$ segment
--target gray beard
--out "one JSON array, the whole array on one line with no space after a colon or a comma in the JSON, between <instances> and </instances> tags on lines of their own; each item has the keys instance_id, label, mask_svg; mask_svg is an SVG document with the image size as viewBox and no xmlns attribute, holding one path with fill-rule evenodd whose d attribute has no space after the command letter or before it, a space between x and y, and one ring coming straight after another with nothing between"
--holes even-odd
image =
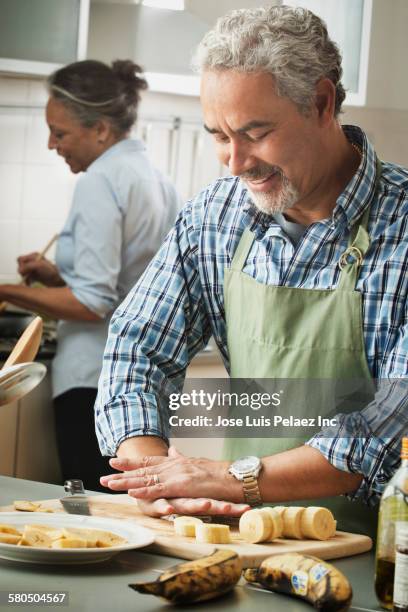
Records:
<instances>
[{"instance_id":1,"label":"gray beard","mask_svg":"<svg viewBox=\"0 0 408 612\"><path fill-rule=\"evenodd\" d=\"M253 193L248 186L251 197L251 199L255 205L260 211L269 215L277 213L282 213L291 208L299 200L299 191L291 184L285 176L282 180L282 186L278 193L274 191L262 193Z\"/></svg>"}]
</instances>

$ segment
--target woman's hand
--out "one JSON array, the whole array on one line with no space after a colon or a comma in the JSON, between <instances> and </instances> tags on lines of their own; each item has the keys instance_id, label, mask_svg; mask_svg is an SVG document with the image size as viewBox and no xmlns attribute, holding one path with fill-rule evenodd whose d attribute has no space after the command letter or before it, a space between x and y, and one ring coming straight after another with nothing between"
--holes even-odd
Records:
<instances>
[{"instance_id":1,"label":"woman's hand","mask_svg":"<svg viewBox=\"0 0 408 612\"><path fill-rule=\"evenodd\" d=\"M111 466L117 470L122 470L122 474L113 474L101 478L101 484L115 491L127 490L129 495L144 502L154 502L154 500L180 498L208 499L240 503L243 499L242 485L228 472L229 463L201 458L186 458L171 447L167 457L159 456L152 456L139 459L114 458L110 460Z\"/></svg>"},{"instance_id":2,"label":"woman's hand","mask_svg":"<svg viewBox=\"0 0 408 612\"><path fill-rule=\"evenodd\" d=\"M60 287L66 285L59 274L57 267L48 260L43 257L39 258L39 253L34 252L17 258L18 266L18 271L28 285L34 282L40 282L49 287Z\"/></svg>"}]
</instances>

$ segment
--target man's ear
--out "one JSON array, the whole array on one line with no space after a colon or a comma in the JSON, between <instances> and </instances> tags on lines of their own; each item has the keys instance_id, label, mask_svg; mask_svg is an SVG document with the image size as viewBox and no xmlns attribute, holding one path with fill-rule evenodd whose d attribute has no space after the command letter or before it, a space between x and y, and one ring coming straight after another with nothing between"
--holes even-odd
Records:
<instances>
[{"instance_id":1,"label":"man's ear","mask_svg":"<svg viewBox=\"0 0 408 612\"><path fill-rule=\"evenodd\" d=\"M315 100L314 102L318 117L320 122L324 124L329 122L334 118L335 106L336 90L332 81L327 78L323 78L317 83L316 87Z\"/></svg>"}]
</instances>

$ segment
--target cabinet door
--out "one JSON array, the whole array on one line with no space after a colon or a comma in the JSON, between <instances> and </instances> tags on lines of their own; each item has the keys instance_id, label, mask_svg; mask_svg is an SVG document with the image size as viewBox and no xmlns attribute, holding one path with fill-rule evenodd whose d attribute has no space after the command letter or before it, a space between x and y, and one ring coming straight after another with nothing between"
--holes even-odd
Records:
<instances>
[{"instance_id":1,"label":"cabinet door","mask_svg":"<svg viewBox=\"0 0 408 612\"><path fill-rule=\"evenodd\" d=\"M60 484L61 480L59 461L57 453L51 390L51 378L49 373L50 361L47 365L48 373L40 385L19 401L19 419L17 437L16 460L16 477L25 479Z\"/></svg>"},{"instance_id":2,"label":"cabinet door","mask_svg":"<svg viewBox=\"0 0 408 612\"><path fill-rule=\"evenodd\" d=\"M16 438L18 411L18 402L13 402L11 403L0 407L0 474L4 476L14 476L15 462Z\"/></svg>"},{"instance_id":3,"label":"cabinet door","mask_svg":"<svg viewBox=\"0 0 408 612\"><path fill-rule=\"evenodd\" d=\"M88 25L89 7L89 0L0 0L0 69L9 72L22 72L30 74L47 74L58 66L72 62L85 57Z\"/></svg>"},{"instance_id":4,"label":"cabinet door","mask_svg":"<svg viewBox=\"0 0 408 612\"><path fill-rule=\"evenodd\" d=\"M342 56L343 77L342 82L346 90L346 104L359 106L366 104L367 78L372 10L372 0L319 0L285 0L284 4L291 6L309 9L325 21L330 36L339 46Z\"/></svg>"}]
</instances>

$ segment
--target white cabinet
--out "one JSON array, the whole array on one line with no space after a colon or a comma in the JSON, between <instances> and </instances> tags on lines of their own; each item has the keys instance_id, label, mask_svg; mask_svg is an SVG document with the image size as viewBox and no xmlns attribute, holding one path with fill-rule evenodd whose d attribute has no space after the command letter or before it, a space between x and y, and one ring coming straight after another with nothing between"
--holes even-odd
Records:
<instances>
[{"instance_id":1,"label":"white cabinet","mask_svg":"<svg viewBox=\"0 0 408 612\"><path fill-rule=\"evenodd\" d=\"M343 77L342 81L347 93L345 104L352 105L362 105L366 104L367 81L372 9L372 0L286 0L285 4L295 7L301 7L311 10L325 21L330 36L339 46L342 56Z\"/></svg>"},{"instance_id":2,"label":"white cabinet","mask_svg":"<svg viewBox=\"0 0 408 612\"><path fill-rule=\"evenodd\" d=\"M46 376L40 384L26 396L18 401L4 406L0 406L0 475L12 476L25 479L53 483L61 483L61 476L55 436L54 417L51 394L50 361L44 361L48 371Z\"/></svg>"}]
</instances>

